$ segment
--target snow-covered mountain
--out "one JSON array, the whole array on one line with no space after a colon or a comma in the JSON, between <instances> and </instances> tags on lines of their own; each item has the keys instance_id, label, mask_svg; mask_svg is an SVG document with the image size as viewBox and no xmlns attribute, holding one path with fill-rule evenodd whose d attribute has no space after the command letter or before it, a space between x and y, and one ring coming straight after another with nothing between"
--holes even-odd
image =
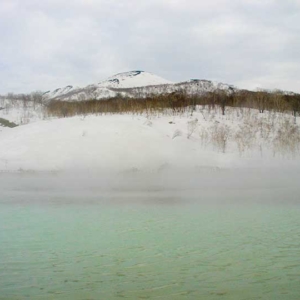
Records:
<instances>
[{"instance_id":1,"label":"snow-covered mountain","mask_svg":"<svg viewBox=\"0 0 300 300\"><path fill-rule=\"evenodd\" d=\"M206 80L194 79L178 83L174 83L151 73L143 71L129 71L131 72L120 73L96 84L92 84L82 88L76 87L69 85L63 88L59 88L51 92L49 91L44 94L45 99L52 100L77 101L92 99L103 99L113 97L119 94L129 97L144 97L155 94L171 93L178 91L183 91L189 94L201 94L219 89L220 89L229 91L235 89L230 85Z\"/></svg>"},{"instance_id":2,"label":"snow-covered mountain","mask_svg":"<svg viewBox=\"0 0 300 300\"><path fill-rule=\"evenodd\" d=\"M172 82L151 73L146 72L142 71L132 71L130 72L120 73L113 76L104 81L99 82L98 85L99 87L108 88L129 88L149 86L156 85L169 84L173 83Z\"/></svg>"}]
</instances>

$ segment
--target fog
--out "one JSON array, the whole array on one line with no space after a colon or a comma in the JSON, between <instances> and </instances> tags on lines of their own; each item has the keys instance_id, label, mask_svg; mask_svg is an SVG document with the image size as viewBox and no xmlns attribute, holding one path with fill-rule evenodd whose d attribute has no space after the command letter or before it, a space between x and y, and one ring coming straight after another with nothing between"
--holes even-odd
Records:
<instances>
[{"instance_id":1,"label":"fog","mask_svg":"<svg viewBox=\"0 0 300 300\"><path fill-rule=\"evenodd\" d=\"M0 202L12 202L23 203L27 201L40 203L47 202L81 202L92 203L96 202L124 204L128 203L157 204L183 204L191 202L195 203L236 203L240 204L253 203L283 203L300 204L300 199L299 195L300 189L298 181L299 167L289 168L224 169L212 168L202 168L193 172L176 169L171 169L150 173L133 170L121 173L104 173L97 171L78 170L54 173L30 172L8 173L0 173Z\"/></svg>"}]
</instances>

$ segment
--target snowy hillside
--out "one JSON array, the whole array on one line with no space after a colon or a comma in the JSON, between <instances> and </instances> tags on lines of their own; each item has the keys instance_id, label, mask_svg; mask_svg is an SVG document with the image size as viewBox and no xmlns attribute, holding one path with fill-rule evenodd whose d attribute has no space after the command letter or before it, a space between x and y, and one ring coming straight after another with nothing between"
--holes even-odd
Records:
<instances>
[{"instance_id":1,"label":"snowy hillside","mask_svg":"<svg viewBox=\"0 0 300 300\"><path fill-rule=\"evenodd\" d=\"M66 94L77 89L81 89L79 87L75 88L71 85L69 85L63 88L58 88L53 91L48 91L44 93L44 97L51 98L53 98L65 95Z\"/></svg>"},{"instance_id":2,"label":"snowy hillside","mask_svg":"<svg viewBox=\"0 0 300 300\"><path fill-rule=\"evenodd\" d=\"M18 125L22 125L27 124L31 122L38 121L44 119L45 115L44 108L41 103L36 103L32 101L28 101L24 102L23 100L15 100L10 99L0 98L0 118L2 118Z\"/></svg>"},{"instance_id":3,"label":"snowy hillside","mask_svg":"<svg viewBox=\"0 0 300 300\"><path fill-rule=\"evenodd\" d=\"M100 99L105 98L114 97L117 93L116 89L130 88L154 85L170 84L171 82L158 76L148 72L142 71L131 71L117 74L111 77L96 84L91 84L83 88L77 87L70 85L63 88L58 88L53 91L47 91L44 95L45 100L46 99L77 100L82 100L94 98Z\"/></svg>"},{"instance_id":4,"label":"snowy hillside","mask_svg":"<svg viewBox=\"0 0 300 300\"><path fill-rule=\"evenodd\" d=\"M171 169L196 171L205 168L259 167L266 164L274 167L275 163L281 163L282 157L296 157L299 149L299 125L293 125L294 121L291 115L269 113L261 114L256 110L228 108L226 116L222 116L219 110L208 110L199 106L196 112L177 115L167 114L158 116L110 115L64 118L41 121L10 129L0 132L0 171L7 171L28 170L53 171L80 169L99 170L105 172L159 172L166 169ZM295 161L291 159L290 163L294 165ZM284 160L284 165L289 160Z\"/></svg>"},{"instance_id":5,"label":"snowy hillside","mask_svg":"<svg viewBox=\"0 0 300 300\"><path fill-rule=\"evenodd\" d=\"M78 101L93 99L102 99L114 97L118 94L129 97L144 97L155 94L170 93L178 91L183 91L189 94L201 94L219 89L227 90L228 91L233 90L233 87L227 84L219 83L206 80L193 79L183 82L177 83L173 83L154 74L143 71L132 71L130 72L120 73L96 84L92 84L82 88L75 88L72 86L57 89L52 92L48 92L44 94L45 99L51 100Z\"/></svg>"},{"instance_id":6,"label":"snowy hillside","mask_svg":"<svg viewBox=\"0 0 300 300\"><path fill-rule=\"evenodd\" d=\"M153 95L166 94L176 92L183 92L189 95L201 95L208 92L212 92L218 90L222 90L230 92L236 89L232 86L227 84L206 80L192 79L187 81L173 84L157 85L145 87L140 87L128 89L120 89L123 93L131 97L144 97Z\"/></svg>"},{"instance_id":7,"label":"snowy hillside","mask_svg":"<svg viewBox=\"0 0 300 300\"><path fill-rule=\"evenodd\" d=\"M114 88L128 88L141 87L153 85L170 84L171 82L156 75L143 71L132 71L130 72L120 73L113 76L104 81L99 82L98 85L99 87Z\"/></svg>"}]
</instances>

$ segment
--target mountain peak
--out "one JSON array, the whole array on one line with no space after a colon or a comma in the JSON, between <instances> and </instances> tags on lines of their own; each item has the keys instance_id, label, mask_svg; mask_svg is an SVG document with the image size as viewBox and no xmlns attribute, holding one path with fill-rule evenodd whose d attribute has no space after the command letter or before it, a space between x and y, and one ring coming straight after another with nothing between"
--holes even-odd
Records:
<instances>
[{"instance_id":1,"label":"mountain peak","mask_svg":"<svg viewBox=\"0 0 300 300\"><path fill-rule=\"evenodd\" d=\"M139 70L133 70L135 71L131 71L120 73L119 73L111 77L106 80L99 82L98 85L99 87L118 88L129 88L146 86L155 85L168 84L173 83L165 79L151 73Z\"/></svg>"}]
</instances>

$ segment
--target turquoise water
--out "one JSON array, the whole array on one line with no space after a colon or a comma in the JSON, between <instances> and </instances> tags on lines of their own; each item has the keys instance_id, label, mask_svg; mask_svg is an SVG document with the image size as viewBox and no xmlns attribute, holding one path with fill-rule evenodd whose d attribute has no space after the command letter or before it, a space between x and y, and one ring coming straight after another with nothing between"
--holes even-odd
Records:
<instances>
[{"instance_id":1,"label":"turquoise water","mask_svg":"<svg viewBox=\"0 0 300 300\"><path fill-rule=\"evenodd\" d=\"M138 201L112 205L94 202L76 201L36 201L32 202L28 201L2 201L0 207L0 299L175 299L300 299L300 205L269 204L242 205L230 204L223 205L215 203L211 205L198 203L183 204L163 199L139 206Z\"/></svg>"}]
</instances>

